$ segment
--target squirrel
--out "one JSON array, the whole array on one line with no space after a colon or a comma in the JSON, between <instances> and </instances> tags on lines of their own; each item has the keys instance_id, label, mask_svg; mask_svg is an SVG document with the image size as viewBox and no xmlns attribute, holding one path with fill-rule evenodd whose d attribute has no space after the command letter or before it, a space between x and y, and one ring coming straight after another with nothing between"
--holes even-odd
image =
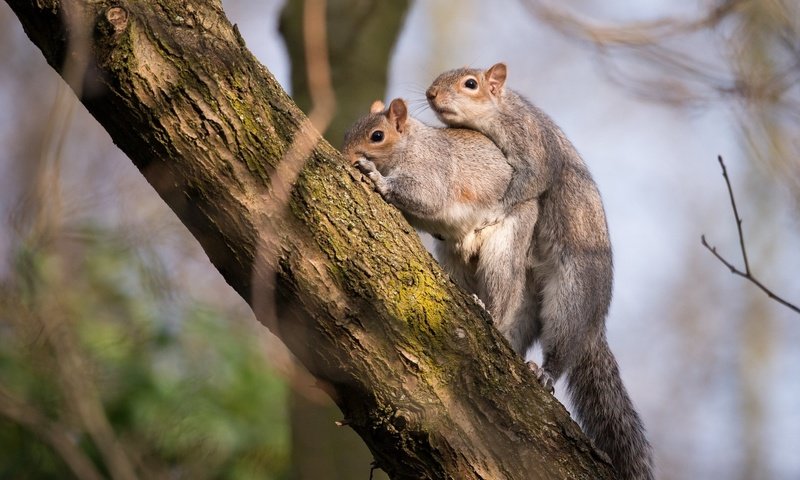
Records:
<instances>
[{"instance_id":1,"label":"squirrel","mask_svg":"<svg viewBox=\"0 0 800 480\"><path fill-rule=\"evenodd\" d=\"M466 68L451 70L438 76L426 92L428 102L438 118L447 126L472 129L487 136L500 148L514 171L502 202L509 211L538 198L538 211L528 263L533 265L531 272L536 290L527 293L537 299L536 315L521 320L534 323L535 340L541 341L543 353L542 383L554 382L566 374L569 393L578 418L587 434L610 458L622 479L653 479L652 449L645 436L643 424L620 378L618 365L607 342L605 324L612 293L612 253L605 214L599 191L586 165L575 148L549 116L515 91L505 87L508 67L500 62L486 70Z\"/></svg>"},{"instance_id":2,"label":"squirrel","mask_svg":"<svg viewBox=\"0 0 800 480\"><path fill-rule=\"evenodd\" d=\"M386 109L381 101L374 102L368 115L356 121L345 134L343 153L370 179L381 196L400 210L413 227L430 233L441 241L436 244L436 256L446 271L457 284L483 301L499 331L508 339L520 336L518 328L527 323L519 321L520 316L531 316L525 309L525 292L532 287L527 284L526 265L519 260L527 257L533 235L533 218L523 217L532 209L519 208L508 214L502 200L512 176L512 170L500 149L485 136L472 130L432 127L409 116L406 103L401 99L394 99Z\"/></svg>"}]
</instances>

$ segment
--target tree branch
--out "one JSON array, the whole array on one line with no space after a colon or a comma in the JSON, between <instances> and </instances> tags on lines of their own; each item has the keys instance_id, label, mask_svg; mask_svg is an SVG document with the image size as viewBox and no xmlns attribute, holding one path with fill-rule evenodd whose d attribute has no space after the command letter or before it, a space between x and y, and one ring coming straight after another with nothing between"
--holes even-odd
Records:
<instances>
[{"instance_id":1,"label":"tree branch","mask_svg":"<svg viewBox=\"0 0 800 480\"><path fill-rule=\"evenodd\" d=\"M103 476L99 473L91 461L77 445L75 440L71 436L69 431L59 423L47 418L38 411L28 405L23 401L14 397L11 393L0 385L0 414L9 420L27 429L36 435L53 449L67 465L76 478L87 480L102 480Z\"/></svg>"},{"instance_id":2,"label":"tree branch","mask_svg":"<svg viewBox=\"0 0 800 480\"><path fill-rule=\"evenodd\" d=\"M82 27L89 33L88 68L73 86L88 109L197 239L227 282L254 307L267 291L276 291L278 317L275 326L255 307L256 318L269 326L323 385L341 409L348 424L366 441L378 465L394 479L578 478L609 479L614 475L604 455L597 453L561 405L539 387L530 371L508 346L482 311L447 279L398 212L380 200L325 140L315 143L289 197L287 214L274 215L272 180L280 163L308 120L246 48L243 39L225 17L217 0L131 0L122 4L109 0L6 0L50 65L61 73L65 60L76 54L63 32ZM67 10L81 25L64 24Z\"/></svg>"},{"instance_id":3,"label":"tree branch","mask_svg":"<svg viewBox=\"0 0 800 480\"><path fill-rule=\"evenodd\" d=\"M800 308L780 297L775 294L752 275L749 264L742 228L742 220L739 215L730 181L725 164L721 156L718 156L718 158L727 187L738 232L740 247L744 265L744 271L740 270L728 261L717 252L716 247L710 246L705 237L705 235L701 235L701 243L706 248L730 270L733 274L738 275L750 281L766 293L768 297L776 301L794 311L800 314Z\"/></svg>"}]
</instances>

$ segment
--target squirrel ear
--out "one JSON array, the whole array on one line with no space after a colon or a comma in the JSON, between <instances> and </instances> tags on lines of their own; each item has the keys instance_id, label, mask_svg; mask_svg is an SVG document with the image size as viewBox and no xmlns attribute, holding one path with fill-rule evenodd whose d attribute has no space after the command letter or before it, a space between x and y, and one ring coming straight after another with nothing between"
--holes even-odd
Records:
<instances>
[{"instance_id":1,"label":"squirrel ear","mask_svg":"<svg viewBox=\"0 0 800 480\"><path fill-rule=\"evenodd\" d=\"M502 91L507 75L507 68L505 64L501 62L494 65L485 72L485 76L488 83L490 92L494 95L499 95Z\"/></svg>"},{"instance_id":2,"label":"squirrel ear","mask_svg":"<svg viewBox=\"0 0 800 480\"><path fill-rule=\"evenodd\" d=\"M385 108L385 107L384 103L380 100L375 100L371 105L370 109L370 113L377 113L382 112Z\"/></svg>"},{"instance_id":3,"label":"squirrel ear","mask_svg":"<svg viewBox=\"0 0 800 480\"><path fill-rule=\"evenodd\" d=\"M387 117L390 123L392 123L396 130L402 133L405 127L408 115L407 107L405 101L399 98L398 98L391 101Z\"/></svg>"}]
</instances>

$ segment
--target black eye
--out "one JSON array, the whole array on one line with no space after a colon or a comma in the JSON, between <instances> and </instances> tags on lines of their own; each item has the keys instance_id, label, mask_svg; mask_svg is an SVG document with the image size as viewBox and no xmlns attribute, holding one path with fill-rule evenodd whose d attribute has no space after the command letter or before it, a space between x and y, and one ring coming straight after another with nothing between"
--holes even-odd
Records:
<instances>
[{"instance_id":1,"label":"black eye","mask_svg":"<svg viewBox=\"0 0 800 480\"><path fill-rule=\"evenodd\" d=\"M464 86L469 89L473 90L477 89L478 85L476 80L471 78L469 79L468 79L464 82Z\"/></svg>"},{"instance_id":2,"label":"black eye","mask_svg":"<svg viewBox=\"0 0 800 480\"><path fill-rule=\"evenodd\" d=\"M373 142L379 142L383 140L384 138L384 132L379 130L376 130L371 134L370 139Z\"/></svg>"}]
</instances>

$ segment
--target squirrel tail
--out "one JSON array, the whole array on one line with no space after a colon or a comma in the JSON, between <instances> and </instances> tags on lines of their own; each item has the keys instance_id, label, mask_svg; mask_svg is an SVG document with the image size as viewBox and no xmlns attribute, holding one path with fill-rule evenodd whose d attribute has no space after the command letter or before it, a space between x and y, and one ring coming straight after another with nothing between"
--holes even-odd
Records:
<instances>
[{"instance_id":1,"label":"squirrel tail","mask_svg":"<svg viewBox=\"0 0 800 480\"><path fill-rule=\"evenodd\" d=\"M609 347L603 332L599 341L590 347L568 374L568 390L579 421L587 435L594 441L595 445L608 455L620 478L626 480L653 480L653 467L651 447L645 436L643 423L634 408L620 377L618 365Z\"/></svg>"}]
</instances>

